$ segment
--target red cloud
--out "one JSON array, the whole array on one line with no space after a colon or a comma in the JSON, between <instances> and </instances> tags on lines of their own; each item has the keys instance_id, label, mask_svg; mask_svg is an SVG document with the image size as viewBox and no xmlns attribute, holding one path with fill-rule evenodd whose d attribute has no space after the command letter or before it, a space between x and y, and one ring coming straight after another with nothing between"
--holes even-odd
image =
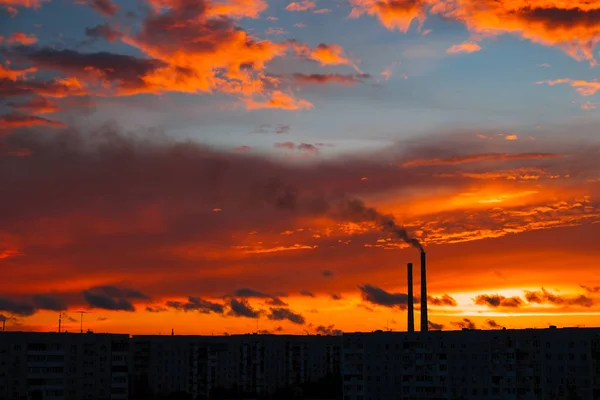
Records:
<instances>
[{"instance_id":1,"label":"red cloud","mask_svg":"<svg viewBox=\"0 0 600 400\"><path fill-rule=\"evenodd\" d=\"M280 149L294 150L296 147L295 143L291 142L279 142L274 144L274 147Z\"/></svg>"},{"instance_id":2,"label":"red cloud","mask_svg":"<svg viewBox=\"0 0 600 400\"><path fill-rule=\"evenodd\" d=\"M96 85L99 89L99 94L124 94L148 91L146 84L143 79L144 76L166 65L158 60L142 59L134 57L103 52L95 53L82 53L72 50L57 50L49 48L40 49L21 49L13 51L11 55L17 58L21 58L32 63L39 69L51 70L60 72L71 77L62 81L81 88L84 86L84 82L91 86Z\"/></svg>"},{"instance_id":3,"label":"red cloud","mask_svg":"<svg viewBox=\"0 0 600 400\"><path fill-rule=\"evenodd\" d=\"M319 153L319 149L314 145L312 144L302 143L297 146L299 151L302 151L313 154L314 155Z\"/></svg>"},{"instance_id":4,"label":"red cloud","mask_svg":"<svg viewBox=\"0 0 600 400\"><path fill-rule=\"evenodd\" d=\"M7 44L12 44L19 43L25 45L31 45L36 43L37 42L37 38L35 34L28 34L20 32L14 32L10 37L6 39ZM4 40L2 36L0 36L0 42L1 44Z\"/></svg>"},{"instance_id":5,"label":"red cloud","mask_svg":"<svg viewBox=\"0 0 600 400\"><path fill-rule=\"evenodd\" d=\"M18 7L35 8L39 7L42 0L0 0L0 6L4 6L7 10L13 16L17 14L17 10L12 6Z\"/></svg>"},{"instance_id":6,"label":"red cloud","mask_svg":"<svg viewBox=\"0 0 600 400\"><path fill-rule=\"evenodd\" d=\"M102 25L98 25L92 28L86 28L85 31L86 36L94 38L100 37L104 39L109 42L114 42L122 37L122 34L114 29L108 24L104 24Z\"/></svg>"},{"instance_id":7,"label":"red cloud","mask_svg":"<svg viewBox=\"0 0 600 400\"><path fill-rule=\"evenodd\" d=\"M306 143L301 143L297 145L292 142L278 142L274 144L274 147L278 149L291 150L296 150L314 155L316 155L320 152L318 147L319 143L315 145Z\"/></svg>"},{"instance_id":8,"label":"red cloud","mask_svg":"<svg viewBox=\"0 0 600 400\"><path fill-rule=\"evenodd\" d=\"M252 150L251 146L243 145L244 146L239 146L234 148L234 151L241 152L246 152Z\"/></svg>"},{"instance_id":9,"label":"red cloud","mask_svg":"<svg viewBox=\"0 0 600 400\"><path fill-rule=\"evenodd\" d=\"M92 9L101 14L105 16L115 16L120 8L110 0L90 0L89 4Z\"/></svg>"},{"instance_id":10,"label":"red cloud","mask_svg":"<svg viewBox=\"0 0 600 400\"><path fill-rule=\"evenodd\" d=\"M402 167L418 167L425 166L448 165L454 165L475 162L509 161L512 160L537 159L547 159L564 157L560 154L550 153L519 153L515 154L499 153L484 153L480 154L476 154L446 158L442 159L438 158L430 159L419 159L403 162Z\"/></svg>"},{"instance_id":11,"label":"red cloud","mask_svg":"<svg viewBox=\"0 0 600 400\"><path fill-rule=\"evenodd\" d=\"M18 96L36 94L49 97L62 98L72 96L80 96L90 94L76 78L57 79L49 81L21 81L23 80L13 81L6 78L0 80L0 97L14 97Z\"/></svg>"},{"instance_id":12,"label":"red cloud","mask_svg":"<svg viewBox=\"0 0 600 400\"><path fill-rule=\"evenodd\" d=\"M295 291L306 288L316 293L342 293L348 297L365 276L382 281L398 267L398 256L367 245L382 239L382 233L366 227L362 230L332 221L311 221L316 211L325 209L322 199L339 192L375 197L402 191L422 194L427 200L442 183L458 192L471 191L471 182L461 177L441 178L436 173L462 172L466 166L443 165L433 171L399 168L390 162L403 152L362 157L324 159L317 165L296 165L246 153L212 150L194 143L171 140L155 140L142 133L138 139L109 130L97 131L88 136L69 130L57 135L35 130L6 137L7 153L29 148L29 157L0 157L0 181L10 189L2 197L2 249L18 249L23 255L2 264L3 272L15 278L0 284L1 291L15 293L34 293L52 287L59 291L77 291L112 282L135 281L134 287L158 300L195 293L218 297L235 290L235 279L241 268L252 272L244 276L248 286L263 285L262 291ZM404 219L424 232L439 264L438 281L467 286L477 284L472 272L482 259L464 261L464 252L493 260L498 242L520 245L511 250L543 253L542 248L554 248L556 254L577 244L575 254L595 250L598 225L590 223L582 230L569 230L558 240L553 230L542 236L510 234L503 239L482 241L475 247L467 243L459 254L450 246L432 246L450 239L440 238L451 233L462 237L505 228L507 232L521 231L524 223L539 226L562 215L566 217L561 226L578 224L581 216L598 215L598 203L585 202L571 211L561 205L545 211L507 207L439 213L428 208L426 215ZM592 148L588 155L539 160L545 167L558 172L589 169L597 177L598 165ZM440 159L447 159L457 146L474 145L471 137L467 142L451 141L450 147L438 146L434 151ZM336 281L315 279L323 270L335 270ZM403 212L413 206L408 198L395 196ZM557 182L555 197L562 199L565 187ZM546 260L557 269L564 260L554 261L554 253ZM511 261L507 275L524 267ZM271 285L274 269L281 272L276 286ZM537 273L546 275L549 266L543 262ZM581 180L574 176L568 182L574 188ZM474 144L480 151L495 143ZM380 264L379 270L363 269L366 265ZM361 176L374 177L367 182L359 180ZM541 191L535 198L544 205ZM175 267L179 274L164 274ZM444 293L455 289L447 287L438 288ZM510 191L512 182L499 191ZM523 185L515 183L512 188L523 189ZM279 235L289 229L293 235ZM449 203L445 198L435 201Z\"/></svg>"},{"instance_id":13,"label":"red cloud","mask_svg":"<svg viewBox=\"0 0 600 400\"><path fill-rule=\"evenodd\" d=\"M336 83L340 84L353 85L359 83L363 83L363 79L371 77L367 74L346 74L348 75L340 74L312 74L308 75L304 74L296 73L292 75L292 79L297 83L302 84L317 84Z\"/></svg>"}]
</instances>

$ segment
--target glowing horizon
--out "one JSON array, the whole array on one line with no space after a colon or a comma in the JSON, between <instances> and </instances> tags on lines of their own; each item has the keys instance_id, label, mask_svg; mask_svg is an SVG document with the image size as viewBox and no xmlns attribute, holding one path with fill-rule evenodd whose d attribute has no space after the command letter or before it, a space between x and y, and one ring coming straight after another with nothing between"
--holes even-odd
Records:
<instances>
[{"instance_id":1,"label":"glowing horizon","mask_svg":"<svg viewBox=\"0 0 600 400\"><path fill-rule=\"evenodd\" d=\"M9 330L57 330L59 312L63 312L63 329L72 330L75 310L85 310L84 329L107 332L152 333L165 329L198 334L253 332L292 333L406 329L406 262L414 262L415 285L419 285L417 240L428 252L429 319L433 327L456 329L467 326L485 329L586 325L597 325L600 312L600 246L600 182L597 60L600 24L591 17L600 10L600 1L494 0L346 0L333 4L315 1L277 3L264 0L179 0L59 2L52 0L0 0L0 73L0 188L0 315ZM394 235L388 221L393 220L399 229Z\"/></svg>"}]
</instances>

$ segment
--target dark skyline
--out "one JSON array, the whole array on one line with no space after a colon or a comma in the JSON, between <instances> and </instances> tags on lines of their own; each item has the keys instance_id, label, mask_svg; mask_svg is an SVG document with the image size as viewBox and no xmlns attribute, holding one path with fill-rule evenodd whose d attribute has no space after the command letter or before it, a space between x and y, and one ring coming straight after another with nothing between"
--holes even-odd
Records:
<instances>
[{"instance_id":1,"label":"dark skyline","mask_svg":"<svg viewBox=\"0 0 600 400\"><path fill-rule=\"evenodd\" d=\"M415 321L421 321L421 301L427 300L429 314L415 327L448 330L470 327L485 329L597 325L600 309L600 175L597 100L597 44L600 39L600 1L450 0L310 0L279 2L260 0L97 0L70 2L51 0L0 0L0 317L8 330L57 331L60 312L62 330L79 331L83 313L83 327L98 332L214 334L260 332L296 334L348 331L407 330L407 263L414 263ZM419 291L420 246L427 251L427 295Z\"/></svg>"}]
</instances>

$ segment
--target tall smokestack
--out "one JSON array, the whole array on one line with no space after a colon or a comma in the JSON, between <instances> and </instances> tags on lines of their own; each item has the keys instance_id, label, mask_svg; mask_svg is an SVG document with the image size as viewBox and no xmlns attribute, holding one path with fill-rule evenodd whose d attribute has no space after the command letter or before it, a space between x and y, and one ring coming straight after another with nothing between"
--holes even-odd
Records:
<instances>
[{"instance_id":1,"label":"tall smokestack","mask_svg":"<svg viewBox=\"0 0 600 400\"><path fill-rule=\"evenodd\" d=\"M408 290L408 300L407 298L408 306L408 332L414 332L414 309L413 286L413 264L408 262L407 267L407 272L408 280L407 278Z\"/></svg>"},{"instance_id":2,"label":"tall smokestack","mask_svg":"<svg viewBox=\"0 0 600 400\"><path fill-rule=\"evenodd\" d=\"M421 331L424 332L428 331L428 324L427 301L426 273L426 253L423 251L421 251L421 308L420 312L421 320Z\"/></svg>"}]
</instances>

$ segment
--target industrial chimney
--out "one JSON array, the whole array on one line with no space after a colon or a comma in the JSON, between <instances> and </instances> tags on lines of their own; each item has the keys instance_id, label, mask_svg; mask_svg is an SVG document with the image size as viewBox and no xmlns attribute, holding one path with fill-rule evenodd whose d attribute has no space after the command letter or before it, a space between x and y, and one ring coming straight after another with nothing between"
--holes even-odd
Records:
<instances>
[{"instance_id":1,"label":"industrial chimney","mask_svg":"<svg viewBox=\"0 0 600 400\"><path fill-rule=\"evenodd\" d=\"M407 278L408 292L408 297L407 301L408 311L408 321L407 328L408 332L414 332L414 309L413 286L413 264L408 262L407 267L407 272L408 280Z\"/></svg>"},{"instance_id":2,"label":"industrial chimney","mask_svg":"<svg viewBox=\"0 0 600 400\"><path fill-rule=\"evenodd\" d=\"M421 253L421 308L420 312L421 320L421 332L424 332L428 331L428 324L427 301L426 273L426 254L423 250Z\"/></svg>"}]
</instances>

